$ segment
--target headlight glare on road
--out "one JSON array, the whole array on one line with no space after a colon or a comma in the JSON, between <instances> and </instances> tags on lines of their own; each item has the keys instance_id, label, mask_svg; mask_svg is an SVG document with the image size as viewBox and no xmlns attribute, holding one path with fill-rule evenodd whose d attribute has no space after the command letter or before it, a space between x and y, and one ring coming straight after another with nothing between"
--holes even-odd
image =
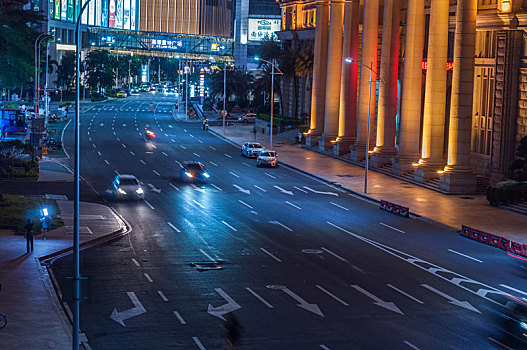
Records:
<instances>
[{"instance_id":1,"label":"headlight glare on road","mask_svg":"<svg viewBox=\"0 0 527 350\"><path fill-rule=\"evenodd\" d=\"M193 176L190 172L186 171L188 172L185 172L185 175L190 178L194 177Z\"/></svg>"},{"instance_id":2,"label":"headlight glare on road","mask_svg":"<svg viewBox=\"0 0 527 350\"><path fill-rule=\"evenodd\" d=\"M142 188L138 188L136 191L137 194L143 194L144 192Z\"/></svg>"},{"instance_id":3,"label":"headlight glare on road","mask_svg":"<svg viewBox=\"0 0 527 350\"><path fill-rule=\"evenodd\" d=\"M206 178L210 178L210 175L207 173L203 173L203 176Z\"/></svg>"},{"instance_id":4,"label":"headlight glare on road","mask_svg":"<svg viewBox=\"0 0 527 350\"><path fill-rule=\"evenodd\" d=\"M520 327L525 330L527 330L527 323L525 322L520 322Z\"/></svg>"},{"instance_id":5,"label":"headlight glare on road","mask_svg":"<svg viewBox=\"0 0 527 350\"><path fill-rule=\"evenodd\" d=\"M126 194L126 191L122 190L124 189L118 188L118 192L122 194Z\"/></svg>"}]
</instances>

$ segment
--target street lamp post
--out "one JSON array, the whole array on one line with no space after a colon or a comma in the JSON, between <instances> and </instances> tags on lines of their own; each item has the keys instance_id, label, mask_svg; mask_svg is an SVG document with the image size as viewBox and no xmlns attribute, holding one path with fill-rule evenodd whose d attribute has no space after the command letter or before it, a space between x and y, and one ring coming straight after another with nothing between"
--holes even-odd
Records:
<instances>
[{"instance_id":1,"label":"street lamp post","mask_svg":"<svg viewBox=\"0 0 527 350\"><path fill-rule=\"evenodd\" d=\"M41 33L36 39L34 45L35 64L34 79L34 93L35 113L35 117L39 116L38 115L38 94L37 90L38 84L38 70L40 62L40 43L46 36L48 37L52 37L47 33Z\"/></svg>"},{"instance_id":2,"label":"street lamp post","mask_svg":"<svg viewBox=\"0 0 527 350\"><path fill-rule=\"evenodd\" d=\"M225 63L224 68L224 82L223 86L224 90L223 99L223 109L222 113L223 125L223 133L225 136L225 127L226 109L226 70L227 66Z\"/></svg>"},{"instance_id":3,"label":"street lamp post","mask_svg":"<svg viewBox=\"0 0 527 350\"><path fill-rule=\"evenodd\" d=\"M276 65L276 60L273 58L272 62L262 59L258 57L255 57L255 60L266 62L272 66L271 73L271 94L270 125L270 148L272 151L273 145L273 133L274 129L273 125L274 99L274 82L275 68L279 71L276 74L282 75L283 74L280 70Z\"/></svg>"},{"instance_id":4,"label":"street lamp post","mask_svg":"<svg viewBox=\"0 0 527 350\"><path fill-rule=\"evenodd\" d=\"M128 90L130 94L131 90L131 64L132 60L131 59L127 62L129 63L129 70L128 74L129 72L128 79Z\"/></svg>"}]
</instances>

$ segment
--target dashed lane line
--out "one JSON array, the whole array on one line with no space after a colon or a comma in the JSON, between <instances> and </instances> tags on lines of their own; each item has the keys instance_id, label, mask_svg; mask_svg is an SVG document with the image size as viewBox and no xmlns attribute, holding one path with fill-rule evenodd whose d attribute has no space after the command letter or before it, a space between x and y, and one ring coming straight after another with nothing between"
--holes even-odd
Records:
<instances>
[{"instance_id":1,"label":"dashed lane line","mask_svg":"<svg viewBox=\"0 0 527 350\"><path fill-rule=\"evenodd\" d=\"M179 311L173 311L173 313L182 325L185 325L186 323L186 322L178 312Z\"/></svg>"},{"instance_id":2,"label":"dashed lane line","mask_svg":"<svg viewBox=\"0 0 527 350\"><path fill-rule=\"evenodd\" d=\"M260 250L261 250L265 253L271 257L275 260L281 263L283 261L268 251L264 248L260 248Z\"/></svg>"},{"instance_id":3,"label":"dashed lane line","mask_svg":"<svg viewBox=\"0 0 527 350\"><path fill-rule=\"evenodd\" d=\"M262 188L257 185L254 185L254 187L262 191L262 192L266 192L268 191Z\"/></svg>"},{"instance_id":4,"label":"dashed lane line","mask_svg":"<svg viewBox=\"0 0 527 350\"><path fill-rule=\"evenodd\" d=\"M228 227L234 231L237 232L237 229L232 226L226 222L222 220L221 222Z\"/></svg>"},{"instance_id":5,"label":"dashed lane line","mask_svg":"<svg viewBox=\"0 0 527 350\"><path fill-rule=\"evenodd\" d=\"M473 260L480 263L484 262L480 260L470 256L451 249L446 249L449 251L456 254L467 258Z\"/></svg>"},{"instance_id":6,"label":"dashed lane line","mask_svg":"<svg viewBox=\"0 0 527 350\"><path fill-rule=\"evenodd\" d=\"M153 171L156 175L161 176L160 173L153 169Z\"/></svg>"},{"instance_id":7,"label":"dashed lane line","mask_svg":"<svg viewBox=\"0 0 527 350\"><path fill-rule=\"evenodd\" d=\"M121 174L117 171L115 170L113 171L117 174L115 175L119 175Z\"/></svg>"},{"instance_id":8,"label":"dashed lane line","mask_svg":"<svg viewBox=\"0 0 527 350\"><path fill-rule=\"evenodd\" d=\"M148 273L144 273L145 278L151 283L152 283L154 282L151 277L150 277Z\"/></svg>"},{"instance_id":9,"label":"dashed lane line","mask_svg":"<svg viewBox=\"0 0 527 350\"><path fill-rule=\"evenodd\" d=\"M140 267L140 265L135 258L133 258L131 259L134 264L138 267Z\"/></svg>"},{"instance_id":10,"label":"dashed lane line","mask_svg":"<svg viewBox=\"0 0 527 350\"><path fill-rule=\"evenodd\" d=\"M331 204L335 206L344 210L349 211L349 209L338 204L333 202L330 202Z\"/></svg>"},{"instance_id":11,"label":"dashed lane line","mask_svg":"<svg viewBox=\"0 0 527 350\"><path fill-rule=\"evenodd\" d=\"M276 177L266 172L265 171L265 175L274 179L276 179Z\"/></svg>"},{"instance_id":12,"label":"dashed lane line","mask_svg":"<svg viewBox=\"0 0 527 350\"><path fill-rule=\"evenodd\" d=\"M224 154L225 156L229 158L232 158L232 156L225 153Z\"/></svg>"},{"instance_id":13,"label":"dashed lane line","mask_svg":"<svg viewBox=\"0 0 527 350\"><path fill-rule=\"evenodd\" d=\"M500 284L500 286L508 289L521 294L526 295L527 295L527 293L517 289L504 284Z\"/></svg>"},{"instance_id":14,"label":"dashed lane line","mask_svg":"<svg viewBox=\"0 0 527 350\"><path fill-rule=\"evenodd\" d=\"M198 337L195 336L193 337L192 338L200 350L206 350L206 349L203 345L198 338Z\"/></svg>"},{"instance_id":15,"label":"dashed lane line","mask_svg":"<svg viewBox=\"0 0 527 350\"><path fill-rule=\"evenodd\" d=\"M217 261L213 258L207 253L202 249L199 249L200 252L207 257L210 261L215 262Z\"/></svg>"},{"instance_id":16,"label":"dashed lane line","mask_svg":"<svg viewBox=\"0 0 527 350\"><path fill-rule=\"evenodd\" d=\"M502 343L491 337L488 337L488 340L507 350L512 350L514 349Z\"/></svg>"},{"instance_id":17,"label":"dashed lane line","mask_svg":"<svg viewBox=\"0 0 527 350\"><path fill-rule=\"evenodd\" d=\"M240 176L230 171L229 172L230 174L238 178L240 177Z\"/></svg>"},{"instance_id":18,"label":"dashed lane line","mask_svg":"<svg viewBox=\"0 0 527 350\"><path fill-rule=\"evenodd\" d=\"M214 184L210 184L210 185L220 191L222 191L222 189L216 185Z\"/></svg>"},{"instance_id":19,"label":"dashed lane line","mask_svg":"<svg viewBox=\"0 0 527 350\"><path fill-rule=\"evenodd\" d=\"M160 296L164 302L168 302L168 300L164 294L161 290L159 290L157 291Z\"/></svg>"},{"instance_id":20,"label":"dashed lane line","mask_svg":"<svg viewBox=\"0 0 527 350\"><path fill-rule=\"evenodd\" d=\"M401 290L394 286L390 284L387 284L387 286L393 289L403 295L411 299L420 304L424 304L425 303L420 300Z\"/></svg>"},{"instance_id":21,"label":"dashed lane line","mask_svg":"<svg viewBox=\"0 0 527 350\"><path fill-rule=\"evenodd\" d=\"M349 306L349 304L340 298L336 296L332 293L327 290L323 287L319 285L316 285L317 288L331 297L340 303L345 306Z\"/></svg>"},{"instance_id":22,"label":"dashed lane line","mask_svg":"<svg viewBox=\"0 0 527 350\"><path fill-rule=\"evenodd\" d=\"M155 208L146 200L143 201L147 204L148 207L149 205L150 209L154 210Z\"/></svg>"},{"instance_id":23,"label":"dashed lane line","mask_svg":"<svg viewBox=\"0 0 527 350\"><path fill-rule=\"evenodd\" d=\"M142 164L146 165L146 162L141 159L139 160Z\"/></svg>"},{"instance_id":24,"label":"dashed lane line","mask_svg":"<svg viewBox=\"0 0 527 350\"><path fill-rule=\"evenodd\" d=\"M288 201L285 201L285 203L297 209L301 210L302 208Z\"/></svg>"},{"instance_id":25,"label":"dashed lane line","mask_svg":"<svg viewBox=\"0 0 527 350\"><path fill-rule=\"evenodd\" d=\"M216 150L216 148L212 146L210 146L208 147L214 150Z\"/></svg>"},{"instance_id":26,"label":"dashed lane line","mask_svg":"<svg viewBox=\"0 0 527 350\"><path fill-rule=\"evenodd\" d=\"M133 156L135 156L135 153L131 151L130 150L130 154Z\"/></svg>"},{"instance_id":27,"label":"dashed lane line","mask_svg":"<svg viewBox=\"0 0 527 350\"><path fill-rule=\"evenodd\" d=\"M193 155L194 155L199 158L202 157L200 155L194 152L193 151Z\"/></svg>"},{"instance_id":28,"label":"dashed lane line","mask_svg":"<svg viewBox=\"0 0 527 350\"><path fill-rule=\"evenodd\" d=\"M202 140L198 139L198 142L203 143L204 143Z\"/></svg>"},{"instance_id":29,"label":"dashed lane line","mask_svg":"<svg viewBox=\"0 0 527 350\"><path fill-rule=\"evenodd\" d=\"M379 224L386 227L401 233L406 233L405 231L401 230L389 225L382 222L379 222Z\"/></svg>"},{"instance_id":30,"label":"dashed lane line","mask_svg":"<svg viewBox=\"0 0 527 350\"><path fill-rule=\"evenodd\" d=\"M106 160L103 161L108 165L111 164Z\"/></svg>"},{"instance_id":31,"label":"dashed lane line","mask_svg":"<svg viewBox=\"0 0 527 350\"><path fill-rule=\"evenodd\" d=\"M167 157L168 157L168 154L164 152L162 152L163 155Z\"/></svg>"},{"instance_id":32,"label":"dashed lane line","mask_svg":"<svg viewBox=\"0 0 527 350\"><path fill-rule=\"evenodd\" d=\"M205 205L204 207L202 204L195 200L192 200L193 202L203 209L205 209Z\"/></svg>"},{"instance_id":33,"label":"dashed lane line","mask_svg":"<svg viewBox=\"0 0 527 350\"><path fill-rule=\"evenodd\" d=\"M171 183L169 183L170 186L176 190L179 191L179 188L173 184Z\"/></svg>"},{"instance_id":34,"label":"dashed lane line","mask_svg":"<svg viewBox=\"0 0 527 350\"><path fill-rule=\"evenodd\" d=\"M215 166L219 166L217 164L211 161L209 161L209 163Z\"/></svg>"},{"instance_id":35,"label":"dashed lane line","mask_svg":"<svg viewBox=\"0 0 527 350\"><path fill-rule=\"evenodd\" d=\"M168 225L174 230L179 233L181 232L179 229L170 222L167 222Z\"/></svg>"},{"instance_id":36,"label":"dashed lane line","mask_svg":"<svg viewBox=\"0 0 527 350\"><path fill-rule=\"evenodd\" d=\"M293 232L293 229L292 229L281 223L277 221L274 221L272 222L282 227L291 232Z\"/></svg>"},{"instance_id":37,"label":"dashed lane line","mask_svg":"<svg viewBox=\"0 0 527 350\"><path fill-rule=\"evenodd\" d=\"M348 260L335 253L324 247L321 247L322 250L333 256L342 261L347 262L348 262Z\"/></svg>"},{"instance_id":38,"label":"dashed lane line","mask_svg":"<svg viewBox=\"0 0 527 350\"><path fill-rule=\"evenodd\" d=\"M240 203L247 207L251 209L253 209L253 207L241 200L238 200Z\"/></svg>"},{"instance_id":39,"label":"dashed lane line","mask_svg":"<svg viewBox=\"0 0 527 350\"><path fill-rule=\"evenodd\" d=\"M320 344L320 348L322 348L324 350L330 350L328 347L322 344Z\"/></svg>"},{"instance_id":40,"label":"dashed lane line","mask_svg":"<svg viewBox=\"0 0 527 350\"><path fill-rule=\"evenodd\" d=\"M179 146L183 149L186 149L186 147L182 145Z\"/></svg>"},{"instance_id":41,"label":"dashed lane line","mask_svg":"<svg viewBox=\"0 0 527 350\"><path fill-rule=\"evenodd\" d=\"M127 148L125 144L123 144L121 145L125 148Z\"/></svg>"},{"instance_id":42,"label":"dashed lane line","mask_svg":"<svg viewBox=\"0 0 527 350\"><path fill-rule=\"evenodd\" d=\"M248 167L253 167L251 165L245 162L242 162L242 164Z\"/></svg>"},{"instance_id":43,"label":"dashed lane line","mask_svg":"<svg viewBox=\"0 0 527 350\"><path fill-rule=\"evenodd\" d=\"M268 302L262 297L252 290L252 289L248 287L244 288L248 291L265 305L269 308L273 308L275 307Z\"/></svg>"}]
</instances>

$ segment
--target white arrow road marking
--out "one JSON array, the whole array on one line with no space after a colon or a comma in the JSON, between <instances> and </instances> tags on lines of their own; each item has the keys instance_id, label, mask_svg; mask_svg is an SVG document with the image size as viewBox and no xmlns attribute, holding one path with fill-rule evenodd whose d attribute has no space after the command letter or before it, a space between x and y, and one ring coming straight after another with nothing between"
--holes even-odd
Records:
<instances>
[{"instance_id":1,"label":"white arrow road marking","mask_svg":"<svg viewBox=\"0 0 527 350\"><path fill-rule=\"evenodd\" d=\"M177 232L180 233L181 231L171 223L169 222L167 222L168 225Z\"/></svg>"},{"instance_id":2,"label":"white arrow road marking","mask_svg":"<svg viewBox=\"0 0 527 350\"><path fill-rule=\"evenodd\" d=\"M400 314L404 315L401 311L394 303L390 302L386 302L357 285L351 285L352 287L361 293L367 296L373 300L375 301L374 304Z\"/></svg>"},{"instance_id":3,"label":"white arrow road marking","mask_svg":"<svg viewBox=\"0 0 527 350\"><path fill-rule=\"evenodd\" d=\"M209 304L208 309L208 313L221 319L225 321L224 315L239 309L242 307L237 303L226 293L220 288L215 288L215 291L223 297L228 303L216 308Z\"/></svg>"},{"instance_id":4,"label":"white arrow road marking","mask_svg":"<svg viewBox=\"0 0 527 350\"><path fill-rule=\"evenodd\" d=\"M314 193L321 194L329 195L338 196L338 194L333 192L330 192L318 191L306 186L303 186L303 188L308 190Z\"/></svg>"},{"instance_id":5,"label":"white arrow road marking","mask_svg":"<svg viewBox=\"0 0 527 350\"><path fill-rule=\"evenodd\" d=\"M276 179L276 177L266 172L265 171L265 175L274 179Z\"/></svg>"},{"instance_id":6,"label":"white arrow road marking","mask_svg":"<svg viewBox=\"0 0 527 350\"><path fill-rule=\"evenodd\" d=\"M164 294L161 290L159 290L157 291L160 296L164 302L168 302L168 300Z\"/></svg>"},{"instance_id":7,"label":"white arrow road marking","mask_svg":"<svg viewBox=\"0 0 527 350\"><path fill-rule=\"evenodd\" d=\"M443 297L448 300L450 301L448 302L452 304L478 313L482 313L479 310L474 307L469 303L465 301L460 301L426 284L421 284L423 287Z\"/></svg>"},{"instance_id":8,"label":"white arrow road marking","mask_svg":"<svg viewBox=\"0 0 527 350\"><path fill-rule=\"evenodd\" d=\"M344 301L327 290L321 286L320 285L316 285L316 287L334 299L340 303L345 306L349 306L349 304Z\"/></svg>"},{"instance_id":9,"label":"white arrow road marking","mask_svg":"<svg viewBox=\"0 0 527 350\"><path fill-rule=\"evenodd\" d=\"M302 208L298 206L295 205L295 204L288 202L290 201L286 201L284 202L291 206L295 207L297 209L301 210Z\"/></svg>"},{"instance_id":10,"label":"white arrow road marking","mask_svg":"<svg viewBox=\"0 0 527 350\"><path fill-rule=\"evenodd\" d=\"M134 305L134 307L130 309L120 312L119 313L115 307L110 317L110 318L125 327L124 321L131 318L138 316L146 312L145 308L143 306L136 296L134 292L127 292L127 294L131 300Z\"/></svg>"},{"instance_id":11,"label":"white arrow road marking","mask_svg":"<svg viewBox=\"0 0 527 350\"><path fill-rule=\"evenodd\" d=\"M331 251L330 250L323 247L321 247L321 249L333 256L342 261L347 262L349 261L347 260L346 259Z\"/></svg>"},{"instance_id":12,"label":"white arrow road marking","mask_svg":"<svg viewBox=\"0 0 527 350\"><path fill-rule=\"evenodd\" d=\"M382 222L379 222L380 224L381 225L389 228L393 230L397 231L401 233L405 233L405 231L398 229Z\"/></svg>"},{"instance_id":13,"label":"white arrow road marking","mask_svg":"<svg viewBox=\"0 0 527 350\"><path fill-rule=\"evenodd\" d=\"M451 249L446 249L451 252L459 255L470 259L476 261L480 263L482 263L482 261L478 259L472 257L456 251Z\"/></svg>"},{"instance_id":14,"label":"white arrow road marking","mask_svg":"<svg viewBox=\"0 0 527 350\"><path fill-rule=\"evenodd\" d=\"M284 193L292 196L294 195L292 191L289 191L282 188L278 186L274 185L273 187L277 189L282 193Z\"/></svg>"},{"instance_id":15,"label":"white arrow road marking","mask_svg":"<svg viewBox=\"0 0 527 350\"><path fill-rule=\"evenodd\" d=\"M161 191L161 189L157 188L153 185L150 183L148 183L148 185L153 192L160 193Z\"/></svg>"},{"instance_id":16,"label":"white arrow road marking","mask_svg":"<svg viewBox=\"0 0 527 350\"><path fill-rule=\"evenodd\" d=\"M283 287L282 290L291 297L298 302L297 306L298 306L306 310L314 313L322 317L324 317L323 313L322 313L317 304L311 304L306 301L303 299L298 295L290 290L286 287Z\"/></svg>"},{"instance_id":17,"label":"white arrow road marking","mask_svg":"<svg viewBox=\"0 0 527 350\"><path fill-rule=\"evenodd\" d=\"M246 194L250 194L250 190L243 189L243 188L239 186L234 184L233 186L240 191Z\"/></svg>"},{"instance_id":18,"label":"white arrow road marking","mask_svg":"<svg viewBox=\"0 0 527 350\"><path fill-rule=\"evenodd\" d=\"M150 277L148 273L144 273L145 278L151 283L152 283L154 282L151 277Z\"/></svg>"},{"instance_id":19,"label":"white arrow road marking","mask_svg":"<svg viewBox=\"0 0 527 350\"><path fill-rule=\"evenodd\" d=\"M262 188L257 185L254 185L254 187L262 191L263 192L268 192L266 190Z\"/></svg>"},{"instance_id":20,"label":"white arrow road marking","mask_svg":"<svg viewBox=\"0 0 527 350\"><path fill-rule=\"evenodd\" d=\"M344 210L349 211L349 209L338 204L333 202L330 202L331 204Z\"/></svg>"},{"instance_id":21,"label":"white arrow road marking","mask_svg":"<svg viewBox=\"0 0 527 350\"><path fill-rule=\"evenodd\" d=\"M232 226L226 222L225 221L221 221L222 223L233 230L233 231L237 232L237 229Z\"/></svg>"},{"instance_id":22,"label":"white arrow road marking","mask_svg":"<svg viewBox=\"0 0 527 350\"><path fill-rule=\"evenodd\" d=\"M251 209L253 209L253 207L246 203L240 200L238 200L240 203L247 207Z\"/></svg>"},{"instance_id":23,"label":"white arrow road marking","mask_svg":"<svg viewBox=\"0 0 527 350\"><path fill-rule=\"evenodd\" d=\"M500 284L500 286L511 290L524 295L527 295L527 293L517 289L504 284Z\"/></svg>"},{"instance_id":24,"label":"white arrow road marking","mask_svg":"<svg viewBox=\"0 0 527 350\"><path fill-rule=\"evenodd\" d=\"M268 251L264 248L260 248L260 250L261 250L265 253L271 257L275 260L281 263L283 261Z\"/></svg>"},{"instance_id":25,"label":"white arrow road marking","mask_svg":"<svg viewBox=\"0 0 527 350\"><path fill-rule=\"evenodd\" d=\"M262 297L252 290L252 289L248 287L244 288L247 290L254 296L263 303L269 308L274 308L274 306L269 303Z\"/></svg>"},{"instance_id":26,"label":"white arrow road marking","mask_svg":"<svg viewBox=\"0 0 527 350\"><path fill-rule=\"evenodd\" d=\"M294 188L304 193L307 193L307 191L304 191L306 190L300 188L296 186L293 186Z\"/></svg>"},{"instance_id":27,"label":"white arrow road marking","mask_svg":"<svg viewBox=\"0 0 527 350\"><path fill-rule=\"evenodd\" d=\"M202 204L195 200L192 201L203 209L205 209L205 208Z\"/></svg>"},{"instance_id":28,"label":"white arrow road marking","mask_svg":"<svg viewBox=\"0 0 527 350\"><path fill-rule=\"evenodd\" d=\"M293 230L285 225L277 221L272 221L272 223L276 224L282 227L291 232L293 232Z\"/></svg>"},{"instance_id":29,"label":"white arrow road marking","mask_svg":"<svg viewBox=\"0 0 527 350\"><path fill-rule=\"evenodd\" d=\"M411 348L415 350L420 350L419 348L408 341L404 341L402 342Z\"/></svg>"},{"instance_id":30,"label":"white arrow road marking","mask_svg":"<svg viewBox=\"0 0 527 350\"><path fill-rule=\"evenodd\" d=\"M173 311L174 314L178 319L181 324L184 325L186 324L186 322L182 317L177 311Z\"/></svg>"},{"instance_id":31,"label":"white arrow road marking","mask_svg":"<svg viewBox=\"0 0 527 350\"><path fill-rule=\"evenodd\" d=\"M206 349L197 337L192 337L192 338L200 350L206 350Z\"/></svg>"},{"instance_id":32,"label":"white arrow road marking","mask_svg":"<svg viewBox=\"0 0 527 350\"><path fill-rule=\"evenodd\" d=\"M390 284L387 284L387 286L393 289L403 295L415 301L420 304L424 304L425 303L420 300L401 290L394 286Z\"/></svg>"}]
</instances>

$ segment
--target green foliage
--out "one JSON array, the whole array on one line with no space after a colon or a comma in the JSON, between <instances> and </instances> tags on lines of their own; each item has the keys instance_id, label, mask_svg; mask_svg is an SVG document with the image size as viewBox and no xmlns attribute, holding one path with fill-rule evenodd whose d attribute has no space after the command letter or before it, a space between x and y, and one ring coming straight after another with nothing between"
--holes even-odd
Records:
<instances>
[{"instance_id":1,"label":"green foliage","mask_svg":"<svg viewBox=\"0 0 527 350\"><path fill-rule=\"evenodd\" d=\"M107 97L103 95L105 94L97 93L96 92L91 94L91 101L94 102L104 101L108 98Z\"/></svg>"},{"instance_id":2,"label":"green foliage","mask_svg":"<svg viewBox=\"0 0 527 350\"><path fill-rule=\"evenodd\" d=\"M76 57L75 52L71 51L67 51L62 57L57 69L57 76L56 85L65 89L69 90L73 90L74 85L75 81L75 73Z\"/></svg>"},{"instance_id":3,"label":"green foliage","mask_svg":"<svg viewBox=\"0 0 527 350\"><path fill-rule=\"evenodd\" d=\"M516 159L510 164L509 169L513 171L513 178L518 181L527 181L527 135L521 139L520 143L516 152Z\"/></svg>"},{"instance_id":4,"label":"green foliage","mask_svg":"<svg viewBox=\"0 0 527 350\"><path fill-rule=\"evenodd\" d=\"M99 92L103 89L107 89L113 87L115 76L115 69L117 66L117 61L114 55L112 55L108 50L93 50L88 53L86 60L86 69L88 73L87 82L91 90L95 90Z\"/></svg>"},{"instance_id":5,"label":"green foliage","mask_svg":"<svg viewBox=\"0 0 527 350\"><path fill-rule=\"evenodd\" d=\"M527 201L527 184L518 183L513 185L497 187L499 186L488 186L486 193L486 198L489 202L491 206L496 206L509 204L514 203Z\"/></svg>"}]
</instances>

